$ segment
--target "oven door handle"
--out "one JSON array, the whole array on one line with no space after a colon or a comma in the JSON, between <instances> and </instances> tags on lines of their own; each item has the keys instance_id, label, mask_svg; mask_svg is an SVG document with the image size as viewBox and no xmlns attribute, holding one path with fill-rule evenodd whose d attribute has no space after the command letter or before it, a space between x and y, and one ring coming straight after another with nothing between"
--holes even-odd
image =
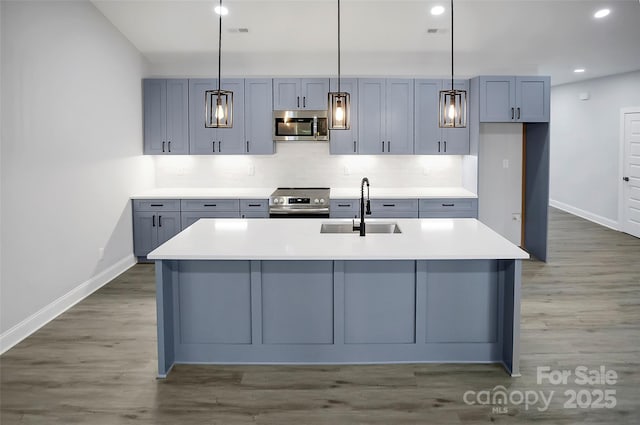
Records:
<instances>
[{"instance_id":1,"label":"oven door handle","mask_svg":"<svg viewBox=\"0 0 640 425\"><path fill-rule=\"evenodd\" d=\"M285 215L290 214L306 214L325 213L329 213L329 210L326 208L315 208L313 209L270 209L269 212L271 214Z\"/></svg>"}]
</instances>

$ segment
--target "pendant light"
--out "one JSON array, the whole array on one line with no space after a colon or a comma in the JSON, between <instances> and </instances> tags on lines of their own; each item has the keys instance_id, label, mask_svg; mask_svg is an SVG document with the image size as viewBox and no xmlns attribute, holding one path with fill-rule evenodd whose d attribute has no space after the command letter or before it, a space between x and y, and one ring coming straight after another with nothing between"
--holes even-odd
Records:
<instances>
[{"instance_id":1,"label":"pendant light","mask_svg":"<svg viewBox=\"0 0 640 425\"><path fill-rule=\"evenodd\" d=\"M443 90L439 92L439 127L448 128L461 128L466 127L467 117L467 94L466 90L455 90L454 85L454 27L453 4L453 0L451 0L451 86L449 90Z\"/></svg>"},{"instance_id":2,"label":"pendant light","mask_svg":"<svg viewBox=\"0 0 640 425\"><path fill-rule=\"evenodd\" d=\"M210 128L229 128L233 127L233 91L221 90L221 46L222 24L222 0L219 0L219 32L218 55L218 73L217 90L207 90L205 93L205 127Z\"/></svg>"},{"instance_id":3,"label":"pendant light","mask_svg":"<svg viewBox=\"0 0 640 425\"><path fill-rule=\"evenodd\" d=\"M350 94L346 92L341 92L340 79L340 61L341 57L340 40L340 0L337 0L338 11L337 15L338 19L338 68L337 91L329 93L329 130L346 130L350 129Z\"/></svg>"}]
</instances>

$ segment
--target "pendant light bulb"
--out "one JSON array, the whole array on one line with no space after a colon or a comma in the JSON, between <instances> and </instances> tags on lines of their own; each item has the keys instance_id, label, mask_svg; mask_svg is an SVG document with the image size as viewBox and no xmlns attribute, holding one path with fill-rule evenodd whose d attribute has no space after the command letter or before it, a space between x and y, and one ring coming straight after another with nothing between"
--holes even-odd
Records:
<instances>
[{"instance_id":1,"label":"pendant light bulb","mask_svg":"<svg viewBox=\"0 0 640 425\"><path fill-rule=\"evenodd\" d=\"M335 119L337 123L341 123L344 119L344 110L341 99L337 101L337 102L335 114Z\"/></svg>"},{"instance_id":2,"label":"pendant light bulb","mask_svg":"<svg viewBox=\"0 0 640 425\"><path fill-rule=\"evenodd\" d=\"M220 97L218 97L217 100L215 115L216 120L219 121L224 120L225 114L224 108L221 101Z\"/></svg>"},{"instance_id":3,"label":"pendant light bulb","mask_svg":"<svg viewBox=\"0 0 640 425\"><path fill-rule=\"evenodd\" d=\"M455 118L455 106L456 105L453 104L449 105L447 114L449 119L452 120Z\"/></svg>"}]
</instances>

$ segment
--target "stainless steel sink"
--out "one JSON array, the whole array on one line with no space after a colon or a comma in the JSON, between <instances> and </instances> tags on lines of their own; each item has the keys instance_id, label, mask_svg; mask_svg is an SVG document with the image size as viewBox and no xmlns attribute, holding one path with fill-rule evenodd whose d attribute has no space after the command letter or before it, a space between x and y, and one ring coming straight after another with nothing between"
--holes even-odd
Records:
<instances>
[{"instance_id":1,"label":"stainless steel sink","mask_svg":"<svg viewBox=\"0 0 640 425\"><path fill-rule=\"evenodd\" d=\"M373 223L366 223L366 234L397 234L402 233L397 223L384 223L377 222ZM359 229L353 230L353 223L323 223L321 226L320 233L342 233L347 234L352 233L356 234L359 233Z\"/></svg>"}]
</instances>

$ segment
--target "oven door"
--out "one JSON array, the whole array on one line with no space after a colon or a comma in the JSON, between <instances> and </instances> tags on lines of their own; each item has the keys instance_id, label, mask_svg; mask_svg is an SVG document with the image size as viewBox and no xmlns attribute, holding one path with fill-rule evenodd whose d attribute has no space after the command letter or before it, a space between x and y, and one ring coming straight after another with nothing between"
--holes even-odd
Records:
<instances>
[{"instance_id":1,"label":"oven door","mask_svg":"<svg viewBox=\"0 0 640 425\"><path fill-rule=\"evenodd\" d=\"M328 208L301 208L293 209L289 208L279 209L273 208L269 210L269 217L272 218L329 218L330 214Z\"/></svg>"}]
</instances>

